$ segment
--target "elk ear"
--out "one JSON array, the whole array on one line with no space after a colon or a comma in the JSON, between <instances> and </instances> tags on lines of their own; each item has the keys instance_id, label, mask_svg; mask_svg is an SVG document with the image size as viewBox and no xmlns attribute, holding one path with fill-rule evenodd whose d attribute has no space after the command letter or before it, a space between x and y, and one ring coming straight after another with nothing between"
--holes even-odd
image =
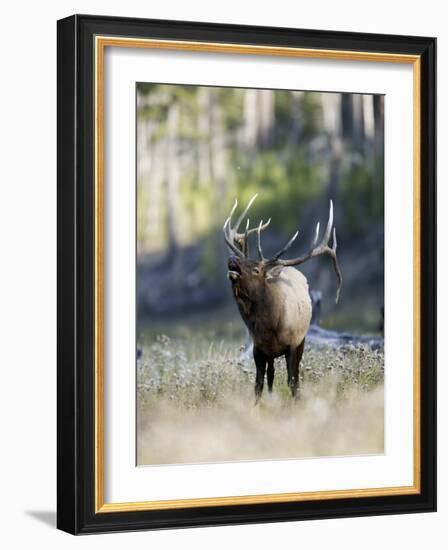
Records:
<instances>
[{"instance_id":1,"label":"elk ear","mask_svg":"<svg viewBox=\"0 0 448 550\"><path fill-rule=\"evenodd\" d=\"M280 276L283 269L283 266L279 265L277 265L268 270L266 277L266 280L271 280L276 279Z\"/></svg>"}]
</instances>

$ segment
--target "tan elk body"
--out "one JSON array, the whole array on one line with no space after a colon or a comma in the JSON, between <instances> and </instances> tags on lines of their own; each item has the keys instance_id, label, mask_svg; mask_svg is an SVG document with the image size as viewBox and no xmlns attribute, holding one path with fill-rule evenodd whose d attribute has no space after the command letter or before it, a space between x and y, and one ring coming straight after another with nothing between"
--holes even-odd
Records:
<instances>
[{"instance_id":1,"label":"tan elk body","mask_svg":"<svg viewBox=\"0 0 448 550\"><path fill-rule=\"evenodd\" d=\"M256 312L254 306L252 311L247 307L247 303L240 294L240 289L235 285L234 294L242 316L247 326L253 340L254 346L260 349L267 355L277 357L283 354L287 346L295 345L299 346L306 334L310 325L312 310L307 281L302 273L291 267L286 267L278 276L265 278L264 294L256 304ZM257 313L252 317L251 313Z\"/></svg>"},{"instance_id":2,"label":"tan elk body","mask_svg":"<svg viewBox=\"0 0 448 550\"><path fill-rule=\"evenodd\" d=\"M228 276L232 284L232 291L242 318L252 336L254 358L256 365L256 377L255 392L257 402L260 397L263 389L265 374L267 370L268 391L272 391L274 376L274 358L284 355L287 363L288 381L292 395L296 397L299 380L299 367L304 348L305 338L311 322L312 308L307 280L304 275L293 266L300 264L315 256L326 254L331 255L338 280L337 301L339 296L342 278L336 255L337 244L335 230L333 226L333 207L331 201L328 223L321 242L317 244L319 236L319 223L317 225L311 250L306 254L290 260L284 260L280 257L286 252L297 237L298 231L283 248L270 259L264 258L261 246L261 231L268 227L270 220L266 223L260 222L258 228L249 229L249 219L244 233L239 233L238 228L256 197L255 194L232 229L231 222L232 216L237 206L237 201L224 225L224 236L229 249L232 254L228 261ZM257 234L258 261L248 258L248 239L253 232ZM332 234L334 243L331 248L327 245Z\"/></svg>"}]
</instances>

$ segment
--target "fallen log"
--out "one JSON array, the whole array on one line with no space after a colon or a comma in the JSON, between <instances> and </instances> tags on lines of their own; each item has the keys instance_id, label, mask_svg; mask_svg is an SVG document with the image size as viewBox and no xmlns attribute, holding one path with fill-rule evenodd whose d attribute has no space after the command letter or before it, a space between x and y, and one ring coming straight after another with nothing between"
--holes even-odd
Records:
<instances>
[{"instance_id":1,"label":"fallen log","mask_svg":"<svg viewBox=\"0 0 448 550\"><path fill-rule=\"evenodd\" d=\"M357 346L363 344L368 346L372 349L382 349L384 346L384 338L380 336L370 335L357 335L347 332L342 332L325 329L317 325L311 325L306 337L306 341L309 345L338 347L344 345L350 345Z\"/></svg>"}]
</instances>

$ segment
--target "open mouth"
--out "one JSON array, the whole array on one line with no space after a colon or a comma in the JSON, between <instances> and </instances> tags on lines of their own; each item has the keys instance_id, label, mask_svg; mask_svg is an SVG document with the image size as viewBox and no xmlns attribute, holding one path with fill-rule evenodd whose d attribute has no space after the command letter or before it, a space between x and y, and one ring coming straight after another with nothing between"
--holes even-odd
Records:
<instances>
[{"instance_id":1,"label":"open mouth","mask_svg":"<svg viewBox=\"0 0 448 550\"><path fill-rule=\"evenodd\" d=\"M241 270L237 262L232 258L230 258L228 262L228 271L227 275L229 280L233 281L237 280L240 276L241 274Z\"/></svg>"},{"instance_id":2,"label":"open mouth","mask_svg":"<svg viewBox=\"0 0 448 550\"><path fill-rule=\"evenodd\" d=\"M229 280L230 280L234 281L238 279L241 274L240 271L234 270L229 270L227 274Z\"/></svg>"}]
</instances>

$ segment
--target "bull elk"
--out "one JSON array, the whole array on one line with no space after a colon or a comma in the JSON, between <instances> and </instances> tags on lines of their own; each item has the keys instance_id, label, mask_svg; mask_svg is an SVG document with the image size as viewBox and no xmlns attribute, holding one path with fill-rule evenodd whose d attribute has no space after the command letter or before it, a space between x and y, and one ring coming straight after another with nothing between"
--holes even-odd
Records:
<instances>
[{"instance_id":1,"label":"bull elk","mask_svg":"<svg viewBox=\"0 0 448 550\"><path fill-rule=\"evenodd\" d=\"M265 223L261 220L258 227L251 228L248 218L244 231L239 232L240 225L257 196L255 194L232 228L232 217L238 205L236 201L223 227L225 241L231 255L228 260L228 277L231 281L232 291L242 318L253 340L253 354L256 367L255 397L257 403L263 391L265 374L267 369L268 392L272 392L274 377L274 359L284 355L286 360L288 383L292 396L296 397L299 384L299 366L304 351L305 339L311 321L312 309L307 280L301 272L293 267L301 264L314 257L327 253L332 259L338 282L335 302L338 302L342 279L336 253L337 246L336 231L333 225L333 204L330 200L329 219L322 239L319 243L319 222L316 227L311 248L306 254L292 259L281 259L299 235L298 231L270 260L264 257L261 244L261 232L268 227L270 220ZM256 233L257 239L258 260L249 259L249 237ZM332 235L332 247L328 246Z\"/></svg>"}]
</instances>

